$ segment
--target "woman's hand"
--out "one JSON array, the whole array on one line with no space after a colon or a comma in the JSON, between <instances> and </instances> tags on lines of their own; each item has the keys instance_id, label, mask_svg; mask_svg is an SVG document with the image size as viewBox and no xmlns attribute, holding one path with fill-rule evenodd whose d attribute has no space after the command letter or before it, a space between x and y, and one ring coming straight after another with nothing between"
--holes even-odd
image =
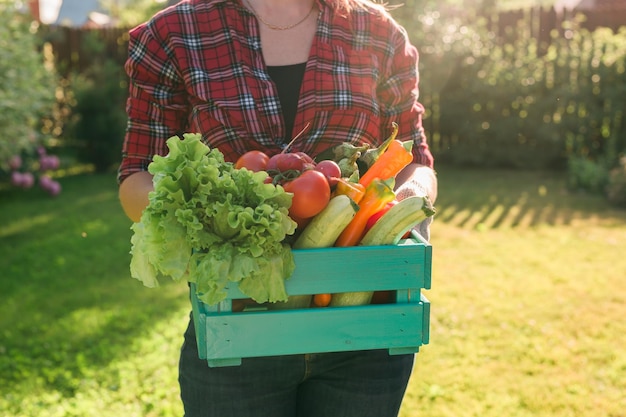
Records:
<instances>
[{"instance_id":1,"label":"woman's hand","mask_svg":"<svg viewBox=\"0 0 626 417\"><path fill-rule=\"evenodd\" d=\"M437 190L438 186L437 179L435 172L432 168L414 163L411 163L400 172L396 177L396 187L395 192L399 201L407 197L415 195L422 195L426 193L433 205L437 197Z\"/></svg>"},{"instance_id":2,"label":"woman's hand","mask_svg":"<svg viewBox=\"0 0 626 417\"><path fill-rule=\"evenodd\" d=\"M153 190L153 186L152 175L146 171L141 171L133 174L124 179L119 188L119 198L123 209L126 215L134 222L139 222L143 211L149 205L148 193Z\"/></svg>"},{"instance_id":3,"label":"woman's hand","mask_svg":"<svg viewBox=\"0 0 626 417\"><path fill-rule=\"evenodd\" d=\"M437 189L438 185L435 171L429 167L413 163L403 170L396 178L396 198L399 200L416 195L423 195L425 192L433 205L437 197ZM434 217L429 217L414 228L426 241L430 241L430 226Z\"/></svg>"}]
</instances>

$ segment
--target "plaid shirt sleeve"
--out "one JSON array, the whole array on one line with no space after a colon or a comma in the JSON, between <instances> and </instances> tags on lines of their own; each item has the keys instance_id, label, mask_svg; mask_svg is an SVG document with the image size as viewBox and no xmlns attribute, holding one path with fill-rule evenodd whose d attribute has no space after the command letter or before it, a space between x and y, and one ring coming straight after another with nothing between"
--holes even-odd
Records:
<instances>
[{"instance_id":1,"label":"plaid shirt sleeve","mask_svg":"<svg viewBox=\"0 0 626 417\"><path fill-rule=\"evenodd\" d=\"M383 119L380 126L389 126L394 120L400 127L397 139L402 140L414 140L413 150L414 162L433 168L434 164L433 157L428 146L422 126L422 118L424 111L424 107L419 101L419 87L418 54L417 50L409 41L406 31L392 20L390 27L392 31L390 38L390 53L387 61L383 68L386 70L383 81L378 88L378 96L380 100Z\"/></svg>"},{"instance_id":2,"label":"plaid shirt sleeve","mask_svg":"<svg viewBox=\"0 0 626 417\"><path fill-rule=\"evenodd\" d=\"M168 52L168 48L156 37L151 24L144 24L130 31L129 54L125 67L130 80L127 108L128 119L127 132L122 151L123 160L118 173L118 181L139 170L146 170L154 155L164 155L167 151L165 140L170 137L185 132L188 106L184 86Z\"/></svg>"}]
</instances>

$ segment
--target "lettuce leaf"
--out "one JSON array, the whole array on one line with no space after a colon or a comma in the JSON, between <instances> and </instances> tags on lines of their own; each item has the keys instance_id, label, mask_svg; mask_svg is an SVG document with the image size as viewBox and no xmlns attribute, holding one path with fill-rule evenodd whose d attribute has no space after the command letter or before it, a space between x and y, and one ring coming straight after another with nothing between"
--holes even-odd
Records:
<instances>
[{"instance_id":1,"label":"lettuce leaf","mask_svg":"<svg viewBox=\"0 0 626 417\"><path fill-rule=\"evenodd\" d=\"M244 294L261 303L288 300L283 282L292 275L295 265L290 246L284 242L286 237L294 233L297 224L287 215L293 197L280 186L265 183L267 173L234 168L233 164L225 161L222 153L205 145L198 134L186 133L183 138L173 137L166 140L169 151L166 156L155 156L148 169L153 176L154 189L149 195L149 202L139 222L132 225L130 275L149 287L156 287L163 276L177 281L184 279L197 285L198 297L207 304L214 304L226 299L226 287L235 282Z\"/></svg>"}]
</instances>

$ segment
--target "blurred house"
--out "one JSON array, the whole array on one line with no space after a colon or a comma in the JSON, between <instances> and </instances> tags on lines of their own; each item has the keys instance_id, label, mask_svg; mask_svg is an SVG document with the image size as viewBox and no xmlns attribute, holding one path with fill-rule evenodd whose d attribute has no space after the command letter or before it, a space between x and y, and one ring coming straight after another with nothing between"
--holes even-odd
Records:
<instances>
[{"instance_id":1,"label":"blurred house","mask_svg":"<svg viewBox=\"0 0 626 417\"><path fill-rule=\"evenodd\" d=\"M107 27L115 25L114 19L103 10L99 0L29 0L29 7L34 18L44 24L85 28Z\"/></svg>"}]
</instances>

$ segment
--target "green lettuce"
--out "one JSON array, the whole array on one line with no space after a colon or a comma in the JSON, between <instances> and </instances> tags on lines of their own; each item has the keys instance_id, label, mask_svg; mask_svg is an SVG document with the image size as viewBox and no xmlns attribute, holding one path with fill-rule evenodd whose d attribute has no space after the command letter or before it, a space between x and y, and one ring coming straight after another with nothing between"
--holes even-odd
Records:
<instances>
[{"instance_id":1,"label":"green lettuce","mask_svg":"<svg viewBox=\"0 0 626 417\"><path fill-rule=\"evenodd\" d=\"M130 275L149 287L157 287L162 276L177 280L186 280L196 284L198 297L206 304L212 305L226 299L226 288L235 282L243 293L258 302L274 302L287 300L284 282L294 272L295 264L291 248L284 239L295 232L296 224L287 214L293 197L280 186L265 182L268 173L234 168L233 164L225 161L222 152L204 145L199 134L187 133L182 138L174 137L167 139L169 153L165 156L155 156L148 169L153 176L154 189L149 195L149 202L139 222L132 224Z\"/></svg>"}]
</instances>

